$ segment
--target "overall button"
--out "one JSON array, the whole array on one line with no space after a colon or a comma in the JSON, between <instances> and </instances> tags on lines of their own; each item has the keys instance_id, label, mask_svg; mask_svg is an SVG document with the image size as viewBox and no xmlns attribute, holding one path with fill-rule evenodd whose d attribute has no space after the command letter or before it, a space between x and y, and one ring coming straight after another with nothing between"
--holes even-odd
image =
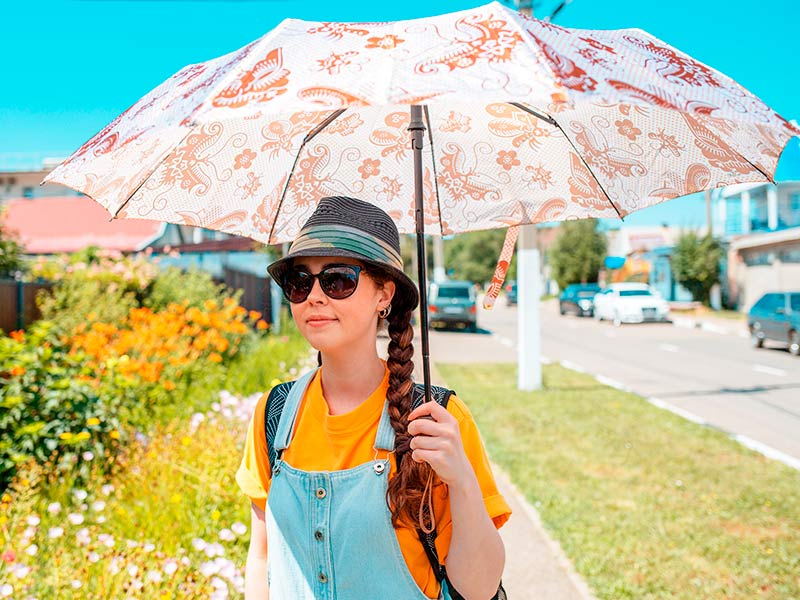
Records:
<instances>
[{"instance_id":1,"label":"overall button","mask_svg":"<svg viewBox=\"0 0 800 600\"><path fill-rule=\"evenodd\" d=\"M326 583L328 579L327 580L327 576L323 572L319 572L318 577L319 581L322 583Z\"/></svg>"},{"instance_id":2,"label":"overall button","mask_svg":"<svg viewBox=\"0 0 800 600\"><path fill-rule=\"evenodd\" d=\"M323 533L319 530L317 530L316 532L315 530L314 536L317 541L322 541L324 537Z\"/></svg>"},{"instance_id":3,"label":"overall button","mask_svg":"<svg viewBox=\"0 0 800 600\"><path fill-rule=\"evenodd\" d=\"M325 489L320 487L316 491L316 495L318 499L322 499L326 497L326 491Z\"/></svg>"}]
</instances>

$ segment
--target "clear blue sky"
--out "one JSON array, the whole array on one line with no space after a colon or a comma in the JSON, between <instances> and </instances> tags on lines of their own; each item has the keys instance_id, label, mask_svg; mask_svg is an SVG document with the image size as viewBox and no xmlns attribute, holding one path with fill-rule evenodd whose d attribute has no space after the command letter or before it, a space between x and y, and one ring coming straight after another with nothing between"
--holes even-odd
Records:
<instances>
[{"instance_id":1,"label":"clear blue sky","mask_svg":"<svg viewBox=\"0 0 800 600\"><path fill-rule=\"evenodd\" d=\"M486 3L480 0L373 2L262 0L215 2L203 1L115 0L44 2L24 1L4 2L0 54L4 59L0 97L0 154L35 152L59 156L69 154L140 97L186 64L203 61L233 51L267 32L287 16L309 20L372 21L408 19L464 9ZM800 0L769 0L762 2L735 0L671 0L667 3L642 0L574 0L559 13L556 22L563 26L594 29L641 28L737 80L788 119L800 119L800 76L797 59L797 28L800 21ZM630 224L659 224L664 221L685 227L704 222L703 202L694 197L673 201L636 213L627 220ZM796 141L779 166L779 173L797 169L786 166L790 159L800 164L800 148ZM556 0L541 0L537 16L548 15L556 5Z\"/></svg>"}]
</instances>

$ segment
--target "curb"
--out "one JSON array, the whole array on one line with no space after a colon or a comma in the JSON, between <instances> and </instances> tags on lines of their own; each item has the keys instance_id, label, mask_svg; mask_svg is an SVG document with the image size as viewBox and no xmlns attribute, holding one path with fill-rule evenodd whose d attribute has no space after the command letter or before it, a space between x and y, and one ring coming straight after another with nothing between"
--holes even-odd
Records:
<instances>
[{"instance_id":1,"label":"curb","mask_svg":"<svg viewBox=\"0 0 800 600\"><path fill-rule=\"evenodd\" d=\"M714 333L736 335L743 338L749 338L748 332L737 327L724 327L715 322L709 320L697 319L689 317L673 317L672 322L673 326L694 329L700 329Z\"/></svg>"}]
</instances>

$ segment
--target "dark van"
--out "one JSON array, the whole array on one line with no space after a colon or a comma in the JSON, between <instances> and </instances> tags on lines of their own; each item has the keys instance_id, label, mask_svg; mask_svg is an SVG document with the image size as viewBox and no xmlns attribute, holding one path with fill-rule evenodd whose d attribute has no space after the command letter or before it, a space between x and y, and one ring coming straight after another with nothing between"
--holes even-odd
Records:
<instances>
[{"instance_id":1,"label":"dark van","mask_svg":"<svg viewBox=\"0 0 800 600\"><path fill-rule=\"evenodd\" d=\"M763 295L750 309L747 320L751 338L752 345L757 348L762 347L765 340L773 340L787 344L790 353L796 356L800 355L800 292L771 292Z\"/></svg>"}]
</instances>

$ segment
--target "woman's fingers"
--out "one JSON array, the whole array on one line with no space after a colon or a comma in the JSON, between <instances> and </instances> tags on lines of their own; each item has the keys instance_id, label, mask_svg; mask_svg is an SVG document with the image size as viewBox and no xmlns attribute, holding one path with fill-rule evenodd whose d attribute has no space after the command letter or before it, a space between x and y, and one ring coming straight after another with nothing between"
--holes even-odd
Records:
<instances>
[{"instance_id":1,"label":"woman's fingers","mask_svg":"<svg viewBox=\"0 0 800 600\"><path fill-rule=\"evenodd\" d=\"M446 435L450 428L447 424L440 423L435 421L423 418L417 418L409 423L407 430L410 435L415 436L419 435L430 436L439 436Z\"/></svg>"},{"instance_id":2,"label":"woman's fingers","mask_svg":"<svg viewBox=\"0 0 800 600\"><path fill-rule=\"evenodd\" d=\"M443 407L433 400L429 402L425 402L415 409L409 414L409 421L415 420L419 417L427 415L431 416L436 422L456 422L455 418Z\"/></svg>"}]
</instances>

